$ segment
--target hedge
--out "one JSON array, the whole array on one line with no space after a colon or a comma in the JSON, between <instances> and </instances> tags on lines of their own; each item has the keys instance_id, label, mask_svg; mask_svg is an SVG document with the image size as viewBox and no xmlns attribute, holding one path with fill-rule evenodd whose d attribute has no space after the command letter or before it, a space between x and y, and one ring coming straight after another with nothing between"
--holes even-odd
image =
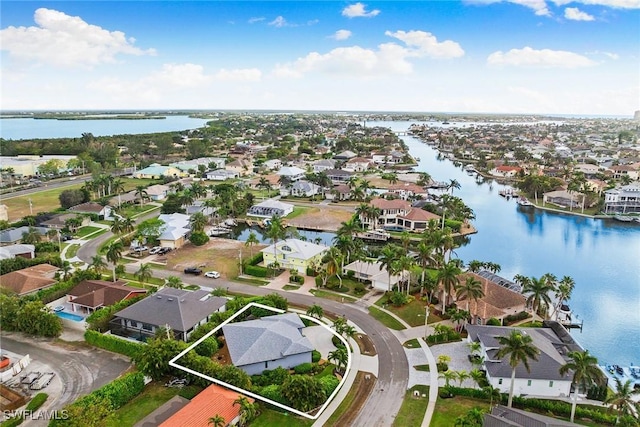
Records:
<instances>
[{"instance_id":1,"label":"hedge","mask_svg":"<svg viewBox=\"0 0 640 427\"><path fill-rule=\"evenodd\" d=\"M77 285L72 280L60 282L48 288L40 290L34 294L27 297L31 299L36 299L42 301L45 305L67 295L70 290Z\"/></svg>"},{"instance_id":2,"label":"hedge","mask_svg":"<svg viewBox=\"0 0 640 427\"><path fill-rule=\"evenodd\" d=\"M303 363L298 365L294 367L294 372L299 375L303 374L307 374L311 372L312 371L314 367L312 363Z\"/></svg>"},{"instance_id":3,"label":"hedge","mask_svg":"<svg viewBox=\"0 0 640 427\"><path fill-rule=\"evenodd\" d=\"M0 274L4 274L41 264L48 263L57 267L62 267L62 261L59 255L48 255L46 256L38 256L32 259L22 258L24 257L18 257L0 260Z\"/></svg>"},{"instance_id":4,"label":"hedge","mask_svg":"<svg viewBox=\"0 0 640 427\"><path fill-rule=\"evenodd\" d=\"M125 355L131 358L135 357L144 347L144 344L137 343L119 338L112 335L105 335L99 332L91 330L87 330L84 335L85 341L89 344L106 350Z\"/></svg>"},{"instance_id":5,"label":"hedge","mask_svg":"<svg viewBox=\"0 0 640 427\"><path fill-rule=\"evenodd\" d=\"M315 363L319 362L321 359L321 353L318 351L314 349L313 351L312 349L312 362Z\"/></svg>"},{"instance_id":6,"label":"hedge","mask_svg":"<svg viewBox=\"0 0 640 427\"><path fill-rule=\"evenodd\" d=\"M141 296L120 301L112 305L101 308L95 311L85 319L90 329L102 332L108 330L108 325L114 316L115 313L143 299L147 295L141 295Z\"/></svg>"},{"instance_id":7,"label":"hedge","mask_svg":"<svg viewBox=\"0 0 640 427\"><path fill-rule=\"evenodd\" d=\"M258 264L263 261L263 254L264 253L260 252L258 253L246 261L245 264L248 265L254 266Z\"/></svg>"},{"instance_id":8,"label":"hedge","mask_svg":"<svg viewBox=\"0 0 640 427\"><path fill-rule=\"evenodd\" d=\"M48 398L48 394L46 393L37 393L27 405L25 408L26 411L34 411L41 407L46 401Z\"/></svg>"},{"instance_id":9,"label":"hedge","mask_svg":"<svg viewBox=\"0 0 640 427\"><path fill-rule=\"evenodd\" d=\"M252 265L247 265L243 268L243 272L248 275L265 278L268 276L268 269L264 267Z\"/></svg>"},{"instance_id":10,"label":"hedge","mask_svg":"<svg viewBox=\"0 0 640 427\"><path fill-rule=\"evenodd\" d=\"M531 317L531 315L525 311L523 311L513 315L509 315L504 318L505 324L509 325L513 323L527 319L527 318Z\"/></svg>"}]
</instances>

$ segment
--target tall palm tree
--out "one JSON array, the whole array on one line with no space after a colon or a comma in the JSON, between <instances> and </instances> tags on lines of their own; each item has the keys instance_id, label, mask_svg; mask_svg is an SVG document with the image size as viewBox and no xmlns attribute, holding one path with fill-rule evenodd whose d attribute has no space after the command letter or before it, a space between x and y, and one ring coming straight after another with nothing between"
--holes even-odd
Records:
<instances>
[{"instance_id":1,"label":"tall palm tree","mask_svg":"<svg viewBox=\"0 0 640 427\"><path fill-rule=\"evenodd\" d=\"M197 212L193 214L192 214L190 218L191 231L196 232L201 232L203 231L205 226L208 222L208 220L206 216L201 212Z\"/></svg>"},{"instance_id":2,"label":"tall palm tree","mask_svg":"<svg viewBox=\"0 0 640 427\"><path fill-rule=\"evenodd\" d=\"M153 277L153 273L151 265L147 263L143 263L143 265L142 263L137 271L136 270L135 276L138 280L139 281L143 283L147 282L149 279Z\"/></svg>"},{"instance_id":3,"label":"tall palm tree","mask_svg":"<svg viewBox=\"0 0 640 427\"><path fill-rule=\"evenodd\" d=\"M451 190L451 194L453 195L453 190L455 189L459 189L461 188L461 184L455 179L451 179L447 187L448 190Z\"/></svg>"},{"instance_id":4,"label":"tall palm tree","mask_svg":"<svg viewBox=\"0 0 640 427\"><path fill-rule=\"evenodd\" d=\"M256 405L252 403L244 396L241 396L233 402L233 406L240 405L240 419L238 425L241 427L248 425L257 415L258 410Z\"/></svg>"},{"instance_id":5,"label":"tall palm tree","mask_svg":"<svg viewBox=\"0 0 640 427\"><path fill-rule=\"evenodd\" d=\"M620 415L630 415L634 416L634 409L636 413L640 413L640 402L635 401L634 396L640 394L640 389L634 388L630 380L627 380L624 384L618 377L615 378L616 385L615 392L609 396L607 398L604 402L605 404L609 404L611 408L615 408Z\"/></svg>"},{"instance_id":6,"label":"tall palm tree","mask_svg":"<svg viewBox=\"0 0 640 427\"><path fill-rule=\"evenodd\" d=\"M125 191L125 187L124 182L122 179L118 178L114 178L111 183L112 188L114 192L118 195L118 207L122 206L121 205L121 194Z\"/></svg>"},{"instance_id":7,"label":"tall palm tree","mask_svg":"<svg viewBox=\"0 0 640 427\"><path fill-rule=\"evenodd\" d=\"M531 277L529 281L524 284L522 292L526 297L527 295L526 303L531 305L534 316L541 308L545 310L551 305L550 293L554 291L554 287L544 276L540 278Z\"/></svg>"},{"instance_id":8,"label":"tall palm tree","mask_svg":"<svg viewBox=\"0 0 640 427\"><path fill-rule=\"evenodd\" d=\"M433 248L427 244L426 240L422 239L416 247L417 253L416 261L419 263L422 269L421 274L421 278L420 282L421 286L421 295L425 281L425 276L428 266L434 264L435 260L433 256Z\"/></svg>"},{"instance_id":9,"label":"tall palm tree","mask_svg":"<svg viewBox=\"0 0 640 427\"><path fill-rule=\"evenodd\" d=\"M598 361L597 358L588 353L588 349L584 351L573 351L568 353L569 361L560 367L559 372L562 375L573 372L572 382L574 390L570 420L573 422L577 403L577 396L581 386L586 390L595 383L599 383L604 379L604 375L597 365Z\"/></svg>"},{"instance_id":10,"label":"tall palm tree","mask_svg":"<svg viewBox=\"0 0 640 427\"><path fill-rule=\"evenodd\" d=\"M119 216L114 216L110 230L112 233L117 235L121 233L122 233L122 222Z\"/></svg>"},{"instance_id":11,"label":"tall palm tree","mask_svg":"<svg viewBox=\"0 0 640 427\"><path fill-rule=\"evenodd\" d=\"M572 278L568 276L564 276L557 284L554 295L557 300L556 305L554 309L555 318L558 319L559 310L564 302L570 298L575 286L575 282Z\"/></svg>"},{"instance_id":12,"label":"tall palm tree","mask_svg":"<svg viewBox=\"0 0 640 427\"><path fill-rule=\"evenodd\" d=\"M461 274L461 270L454 262L446 262L437 272L436 279L438 284L441 288L443 293L442 304L442 313L445 313L446 308L447 296L451 294L455 290L459 283L459 274Z\"/></svg>"},{"instance_id":13,"label":"tall palm tree","mask_svg":"<svg viewBox=\"0 0 640 427\"><path fill-rule=\"evenodd\" d=\"M385 268L388 274L388 291L391 291L391 278L392 274L396 271L396 267L397 261L399 254L399 250L395 245L391 244L386 244L380 252L380 256L378 260L380 263L382 268Z\"/></svg>"},{"instance_id":14,"label":"tall palm tree","mask_svg":"<svg viewBox=\"0 0 640 427\"><path fill-rule=\"evenodd\" d=\"M264 177L261 177L257 185L257 188L261 188L267 191L267 197L271 196L270 195L271 185L269 181Z\"/></svg>"},{"instance_id":15,"label":"tall palm tree","mask_svg":"<svg viewBox=\"0 0 640 427\"><path fill-rule=\"evenodd\" d=\"M182 279L176 276L170 276L165 279L165 285L172 288L182 289L183 288L183 284Z\"/></svg>"},{"instance_id":16,"label":"tall palm tree","mask_svg":"<svg viewBox=\"0 0 640 427\"><path fill-rule=\"evenodd\" d=\"M100 255L96 255L94 256L93 256L91 261L90 268L96 272L96 273L101 274L103 270L108 266Z\"/></svg>"},{"instance_id":17,"label":"tall palm tree","mask_svg":"<svg viewBox=\"0 0 640 427\"><path fill-rule=\"evenodd\" d=\"M510 335L497 338L500 347L496 355L499 360L509 355L509 364L512 369L511 381L510 386L508 402L508 407L512 406L516 369L521 362L524 365L528 372L530 372L529 359L537 360L537 357L540 352L538 348L533 345L533 341L530 335L526 335L518 330L513 330Z\"/></svg>"},{"instance_id":18,"label":"tall palm tree","mask_svg":"<svg viewBox=\"0 0 640 427\"><path fill-rule=\"evenodd\" d=\"M477 304L478 300L484 297L484 291L483 287L482 282L478 280L472 276L467 276L465 282L461 283L456 289L456 297L459 298L465 296L467 300L466 309L469 312L470 300L473 300Z\"/></svg>"},{"instance_id":19,"label":"tall palm tree","mask_svg":"<svg viewBox=\"0 0 640 427\"><path fill-rule=\"evenodd\" d=\"M253 246L260 243L255 232L251 231L249 234L245 243L245 246L248 246L250 249L250 256L252 259L253 255Z\"/></svg>"},{"instance_id":20,"label":"tall palm tree","mask_svg":"<svg viewBox=\"0 0 640 427\"><path fill-rule=\"evenodd\" d=\"M113 281L116 282L116 274L115 269L118 262L122 257L122 253L124 250L124 246L122 242L118 240L119 241L115 241L108 245L106 253L106 260L112 263L113 275Z\"/></svg>"},{"instance_id":21,"label":"tall palm tree","mask_svg":"<svg viewBox=\"0 0 640 427\"><path fill-rule=\"evenodd\" d=\"M225 427L226 423L226 419L222 416L218 414L214 416L209 418L208 423L208 425L210 425L214 427Z\"/></svg>"},{"instance_id":22,"label":"tall palm tree","mask_svg":"<svg viewBox=\"0 0 640 427\"><path fill-rule=\"evenodd\" d=\"M138 185L135 189L135 195L140 201L140 206L142 207L144 203L144 199L148 198L148 194L146 190L146 187L142 185Z\"/></svg>"},{"instance_id":23,"label":"tall palm tree","mask_svg":"<svg viewBox=\"0 0 640 427\"><path fill-rule=\"evenodd\" d=\"M274 262L277 262L277 245L278 241L286 237L286 230L283 224L280 216L274 215L271 219L270 223L266 229L265 234L271 241L274 249Z\"/></svg>"},{"instance_id":24,"label":"tall palm tree","mask_svg":"<svg viewBox=\"0 0 640 427\"><path fill-rule=\"evenodd\" d=\"M335 275L338 279L341 287L342 287L341 268L343 256L341 252L337 247L333 246L328 250L322 260L326 263L327 272L330 277Z\"/></svg>"},{"instance_id":25,"label":"tall palm tree","mask_svg":"<svg viewBox=\"0 0 640 427\"><path fill-rule=\"evenodd\" d=\"M122 229L121 233L123 234L127 234L132 233L135 229L135 221L129 216L125 216L121 221L121 229Z\"/></svg>"},{"instance_id":26,"label":"tall palm tree","mask_svg":"<svg viewBox=\"0 0 640 427\"><path fill-rule=\"evenodd\" d=\"M323 309L320 305L316 304L314 304L308 308L306 312L306 314L310 316L315 318L320 319L323 317L324 313Z\"/></svg>"},{"instance_id":27,"label":"tall palm tree","mask_svg":"<svg viewBox=\"0 0 640 427\"><path fill-rule=\"evenodd\" d=\"M411 282L411 269L416 263L414 258L408 255L404 251L404 255L401 255L397 260L396 266L399 274L401 275L401 280L406 282L406 289L407 295L409 295Z\"/></svg>"}]
</instances>

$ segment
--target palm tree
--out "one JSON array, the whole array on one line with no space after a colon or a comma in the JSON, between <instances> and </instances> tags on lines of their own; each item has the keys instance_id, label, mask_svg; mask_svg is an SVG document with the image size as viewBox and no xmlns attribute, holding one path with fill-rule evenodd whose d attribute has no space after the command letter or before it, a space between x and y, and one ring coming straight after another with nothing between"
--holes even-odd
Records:
<instances>
[{"instance_id":1,"label":"palm tree","mask_svg":"<svg viewBox=\"0 0 640 427\"><path fill-rule=\"evenodd\" d=\"M61 270L62 274L62 280L66 281L69 277L71 275L72 267L70 263L70 262L66 260L62 262Z\"/></svg>"},{"instance_id":2,"label":"palm tree","mask_svg":"<svg viewBox=\"0 0 640 427\"><path fill-rule=\"evenodd\" d=\"M113 281L116 282L116 276L115 269L118 262L122 257L122 253L124 250L124 244L120 241L115 241L108 245L106 253L106 260L112 263L113 273Z\"/></svg>"},{"instance_id":3,"label":"palm tree","mask_svg":"<svg viewBox=\"0 0 640 427\"><path fill-rule=\"evenodd\" d=\"M399 253L398 249L395 245L391 244L386 244L380 252L380 256L378 260L380 263L382 268L385 268L388 274L388 291L391 291L391 276L395 273L397 261Z\"/></svg>"},{"instance_id":4,"label":"palm tree","mask_svg":"<svg viewBox=\"0 0 640 427\"><path fill-rule=\"evenodd\" d=\"M467 379L471 378L471 375L465 370L461 370L456 372L457 380L459 384L460 387L462 387L462 383Z\"/></svg>"},{"instance_id":5,"label":"palm tree","mask_svg":"<svg viewBox=\"0 0 640 427\"><path fill-rule=\"evenodd\" d=\"M271 184L270 183L265 177L261 177L257 185L258 188L261 188L267 191L267 197L269 197L271 188Z\"/></svg>"},{"instance_id":6,"label":"palm tree","mask_svg":"<svg viewBox=\"0 0 640 427\"><path fill-rule=\"evenodd\" d=\"M557 300L556 307L554 308L554 312L556 320L558 319L559 310L564 302L570 298L575 286L575 282L572 278L568 276L564 276L557 284L555 291L555 296Z\"/></svg>"},{"instance_id":7,"label":"palm tree","mask_svg":"<svg viewBox=\"0 0 640 427\"><path fill-rule=\"evenodd\" d=\"M96 255L94 256L93 256L91 261L90 268L94 270L96 273L101 274L103 270L107 265L103 259L100 255Z\"/></svg>"},{"instance_id":8,"label":"palm tree","mask_svg":"<svg viewBox=\"0 0 640 427\"><path fill-rule=\"evenodd\" d=\"M574 389L570 421L573 422L577 403L577 396L581 386L587 390L593 383L599 383L604 380L604 375L597 365L597 358L589 354L588 350L583 351L573 351L568 353L569 361L560 367L559 373L562 375L573 372L572 384Z\"/></svg>"},{"instance_id":9,"label":"palm tree","mask_svg":"<svg viewBox=\"0 0 640 427\"><path fill-rule=\"evenodd\" d=\"M453 195L453 190L455 189L459 189L461 188L461 184L455 179L451 179L447 187L448 190L451 190L451 194Z\"/></svg>"},{"instance_id":10,"label":"palm tree","mask_svg":"<svg viewBox=\"0 0 640 427\"><path fill-rule=\"evenodd\" d=\"M529 281L524 284L522 292L527 298L526 303L531 305L534 316L540 308L547 309L551 303L550 293L554 291L554 287L544 276L540 278L531 277Z\"/></svg>"},{"instance_id":11,"label":"palm tree","mask_svg":"<svg viewBox=\"0 0 640 427\"><path fill-rule=\"evenodd\" d=\"M140 206L142 207L144 203L144 199L148 198L148 194L145 188L145 186L141 185L135 187L135 195L140 201Z\"/></svg>"},{"instance_id":12,"label":"palm tree","mask_svg":"<svg viewBox=\"0 0 640 427\"><path fill-rule=\"evenodd\" d=\"M250 249L250 253L251 259L253 256L253 246L260 243L255 232L251 231L249 234L245 243L245 246L248 246Z\"/></svg>"},{"instance_id":13,"label":"palm tree","mask_svg":"<svg viewBox=\"0 0 640 427\"><path fill-rule=\"evenodd\" d=\"M201 212L197 212L193 214L192 214L190 218L191 231L195 232L201 232L205 229L204 228L208 221L206 216Z\"/></svg>"},{"instance_id":14,"label":"palm tree","mask_svg":"<svg viewBox=\"0 0 640 427\"><path fill-rule=\"evenodd\" d=\"M446 307L447 295L452 293L458 285L460 280L458 276L461 272L461 270L455 263L451 262L446 262L437 272L436 279L438 283L442 289L443 294L442 303L442 313L445 313Z\"/></svg>"},{"instance_id":15,"label":"palm tree","mask_svg":"<svg viewBox=\"0 0 640 427\"><path fill-rule=\"evenodd\" d=\"M282 224L282 220L280 216L274 215L271 219L270 223L266 229L265 234L271 241L274 249L274 262L277 262L277 244L280 239L284 239L286 236L286 231L284 225Z\"/></svg>"},{"instance_id":16,"label":"palm tree","mask_svg":"<svg viewBox=\"0 0 640 427\"><path fill-rule=\"evenodd\" d=\"M226 423L226 419L222 416L218 414L214 416L209 418L208 423L208 425L212 425L214 427L225 427Z\"/></svg>"},{"instance_id":17,"label":"palm tree","mask_svg":"<svg viewBox=\"0 0 640 427\"><path fill-rule=\"evenodd\" d=\"M149 279L153 277L153 274L151 265L147 263L145 263L140 265L140 266L137 272L136 270L135 276L138 280L139 281L143 283L147 282Z\"/></svg>"},{"instance_id":18,"label":"palm tree","mask_svg":"<svg viewBox=\"0 0 640 427\"><path fill-rule=\"evenodd\" d=\"M22 234L21 242L25 244L32 244L39 243L42 239L42 237L39 231L34 227L29 226L27 231L24 231Z\"/></svg>"},{"instance_id":19,"label":"palm tree","mask_svg":"<svg viewBox=\"0 0 640 427\"><path fill-rule=\"evenodd\" d=\"M320 319L323 317L324 313L323 309L320 305L316 304L314 304L308 308L306 312L306 314L310 316L315 318Z\"/></svg>"},{"instance_id":20,"label":"palm tree","mask_svg":"<svg viewBox=\"0 0 640 427\"><path fill-rule=\"evenodd\" d=\"M468 276L465 281L465 282L459 285L456 290L456 297L459 298L465 296L467 300L466 310L469 312L470 300L476 301L476 307L478 300L484 297L484 291L482 283L473 276Z\"/></svg>"},{"instance_id":21,"label":"palm tree","mask_svg":"<svg viewBox=\"0 0 640 427\"><path fill-rule=\"evenodd\" d=\"M121 233L122 233L122 221L121 221L119 216L114 216L110 230L112 233L117 235Z\"/></svg>"},{"instance_id":22,"label":"palm tree","mask_svg":"<svg viewBox=\"0 0 640 427\"><path fill-rule=\"evenodd\" d=\"M445 387L449 387L450 386L450 382L455 380L457 377L456 371L448 370L438 375L438 377L445 380Z\"/></svg>"},{"instance_id":23,"label":"palm tree","mask_svg":"<svg viewBox=\"0 0 640 427\"><path fill-rule=\"evenodd\" d=\"M540 350L533 345L533 341L530 335L527 335L518 330L514 330L507 336L502 336L497 338L500 347L496 355L497 360L509 356L509 364L512 369L511 381L510 386L508 402L508 407L512 406L516 369L521 362L524 365L528 372L530 372L529 359L536 360Z\"/></svg>"},{"instance_id":24,"label":"palm tree","mask_svg":"<svg viewBox=\"0 0 640 427\"><path fill-rule=\"evenodd\" d=\"M124 182L121 178L116 178L112 180L111 184L113 191L115 191L118 196L118 207L122 206L121 205L121 194L125 191L125 187Z\"/></svg>"},{"instance_id":25,"label":"palm tree","mask_svg":"<svg viewBox=\"0 0 640 427\"><path fill-rule=\"evenodd\" d=\"M343 372L341 368L346 366L348 362L348 356L347 351L344 347L340 347L335 350L329 353L328 354L327 359L330 361L335 362L338 371Z\"/></svg>"},{"instance_id":26,"label":"palm tree","mask_svg":"<svg viewBox=\"0 0 640 427\"><path fill-rule=\"evenodd\" d=\"M122 229L121 233L123 234L127 234L133 232L135 229L135 221L129 216L125 216L121 221L121 229Z\"/></svg>"},{"instance_id":27,"label":"palm tree","mask_svg":"<svg viewBox=\"0 0 640 427\"><path fill-rule=\"evenodd\" d=\"M340 268L341 268L343 256L341 252L337 247L333 246L326 253L323 260L327 265L326 267L329 278L335 275L338 279L341 287L342 287L342 281Z\"/></svg>"},{"instance_id":28,"label":"palm tree","mask_svg":"<svg viewBox=\"0 0 640 427\"><path fill-rule=\"evenodd\" d=\"M257 406L249 401L245 396L241 396L233 402L233 406L240 405L240 419L238 423L241 427L247 425L256 417L257 413Z\"/></svg>"},{"instance_id":29,"label":"palm tree","mask_svg":"<svg viewBox=\"0 0 640 427\"><path fill-rule=\"evenodd\" d=\"M183 283L181 279L179 277L175 276L170 276L165 279L165 285L169 287L180 289L184 288L183 287Z\"/></svg>"},{"instance_id":30,"label":"palm tree","mask_svg":"<svg viewBox=\"0 0 640 427\"><path fill-rule=\"evenodd\" d=\"M399 257L396 264L398 272L400 273L402 281L406 281L406 287L407 295L409 295L411 282L411 271L412 267L416 264L414 258L406 254L406 251L405 254Z\"/></svg>"},{"instance_id":31,"label":"palm tree","mask_svg":"<svg viewBox=\"0 0 640 427\"><path fill-rule=\"evenodd\" d=\"M484 266L486 264L481 261L475 260L473 260L468 263L468 271L476 273L481 270Z\"/></svg>"},{"instance_id":32,"label":"palm tree","mask_svg":"<svg viewBox=\"0 0 640 427\"><path fill-rule=\"evenodd\" d=\"M607 397L604 403L609 404L611 408L615 408L620 415L630 415L634 416L634 409L636 413L640 412L640 403L634 400L634 396L640 394L640 389L634 388L630 380L627 380L624 384L620 379L615 376L616 388L614 393Z\"/></svg>"},{"instance_id":33,"label":"palm tree","mask_svg":"<svg viewBox=\"0 0 640 427\"><path fill-rule=\"evenodd\" d=\"M469 372L469 374L470 378L474 380L475 383L479 386L486 380L486 376L484 372L478 369L474 369Z\"/></svg>"},{"instance_id":34,"label":"palm tree","mask_svg":"<svg viewBox=\"0 0 640 427\"><path fill-rule=\"evenodd\" d=\"M420 265L422 267L420 285L421 283L421 295L425 282L425 276L428 266L436 262L433 256L433 248L427 244L426 240L422 239L416 248L417 250L417 255L416 260Z\"/></svg>"}]
</instances>

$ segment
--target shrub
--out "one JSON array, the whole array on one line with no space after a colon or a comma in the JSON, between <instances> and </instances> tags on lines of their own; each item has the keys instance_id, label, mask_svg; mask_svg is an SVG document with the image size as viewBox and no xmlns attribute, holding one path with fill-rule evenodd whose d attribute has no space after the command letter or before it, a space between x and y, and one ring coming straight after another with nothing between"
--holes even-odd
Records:
<instances>
[{"instance_id":1,"label":"shrub","mask_svg":"<svg viewBox=\"0 0 640 427\"><path fill-rule=\"evenodd\" d=\"M263 253L261 252L259 252L251 258L246 261L245 264L248 265L254 266L258 264L263 261Z\"/></svg>"},{"instance_id":2,"label":"shrub","mask_svg":"<svg viewBox=\"0 0 640 427\"><path fill-rule=\"evenodd\" d=\"M113 318L115 313L139 301L144 298L144 295L139 297L120 301L115 304L101 308L95 311L86 318L89 329L101 332L103 332L109 329L109 323Z\"/></svg>"},{"instance_id":3,"label":"shrub","mask_svg":"<svg viewBox=\"0 0 640 427\"><path fill-rule=\"evenodd\" d=\"M312 353L312 362L315 363L319 362L321 359L321 354L319 351L315 350L313 350Z\"/></svg>"},{"instance_id":4,"label":"shrub","mask_svg":"<svg viewBox=\"0 0 640 427\"><path fill-rule=\"evenodd\" d=\"M520 312L514 315L509 315L505 317L505 324L508 325L524 320L530 317L531 317L531 315L525 311Z\"/></svg>"},{"instance_id":5,"label":"shrub","mask_svg":"<svg viewBox=\"0 0 640 427\"><path fill-rule=\"evenodd\" d=\"M407 303L407 296L404 294L400 292L394 291L389 298L389 299L392 303L394 305L398 307L403 305Z\"/></svg>"},{"instance_id":6,"label":"shrub","mask_svg":"<svg viewBox=\"0 0 640 427\"><path fill-rule=\"evenodd\" d=\"M306 270L306 275L312 277L313 277L317 276L317 272L312 268L311 267L307 267Z\"/></svg>"},{"instance_id":7,"label":"shrub","mask_svg":"<svg viewBox=\"0 0 640 427\"><path fill-rule=\"evenodd\" d=\"M37 393L27 405L25 408L26 411L34 411L41 407L45 402L48 398L48 394L44 393Z\"/></svg>"},{"instance_id":8,"label":"shrub","mask_svg":"<svg viewBox=\"0 0 640 427\"><path fill-rule=\"evenodd\" d=\"M280 385L272 384L261 389L259 393L262 396L273 401L289 406L292 405L288 401L282 394L282 390Z\"/></svg>"},{"instance_id":9,"label":"shrub","mask_svg":"<svg viewBox=\"0 0 640 427\"><path fill-rule=\"evenodd\" d=\"M253 265L246 265L243 269L244 274L250 275L252 276L266 278L268 275L268 269L264 267Z\"/></svg>"},{"instance_id":10,"label":"shrub","mask_svg":"<svg viewBox=\"0 0 640 427\"><path fill-rule=\"evenodd\" d=\"M491 326L501 326L502 324L500 320L496 318L491 318L487 320L486 325Z\"/></svg>"},{"instance_id":11,"label":"shrub","mask_svg":"<svg viewBox=\"0 0 640 427\"><path fill-rule=\"evenodd\" d=\"M60 247L58 243L56 242L39 242L34 244L36 253L47 252L56 252L56 253L60 251Z\"/></svg>"},{"instance_id":12,"label":"shrub","mask_svg":"<svg viewBox=\"0 0 640 427\"><path fill-rule=\"evenodd\" d=\"M105 335L99 332L92 330L87 330L84 335L85 341L89 344L106 350L125 355L129 357L133 358L144 348L144 344L122 339L112 335Z\"/></svg>"},{"instance_id":13,"label":"shrub","mask_svg":"<svg viewBox=\"0 0 640 427\"><path fill-rule=\"evenodd\" d=\"M336 377L332 375L328 375L321 378L319 380L328 398L338 386L340 382L337 377Z\"/></svg>"},{"instance_id":14,"label":"shrub","mask_svg":"<svg viewBox=\"0 0 640 427\"><path fill-rule=\"evenodd\" d=\"M359 283L354 286L354 292L357 294L361 294L365 292L366 290L365 284Z\"/></svg>"},{"instance_id":15,"label":"shrub","mask_svg":"<svg viewBox=\"0 0 640 427\"><path fill-rule=\"evenodd\" d=\"M215 337L211 336L202 341L200 344L195 347L195 351L201 356L210 357L214 355L218 350L218 343Z\"/></svg>"},{"instance_id":16,"label":"shrub","mask_svg":"<svg viewBox=\"0 0 640 427\"><path fill-rule=\"evenodd\" d=\"M192 232L189 238L190 242L194 244L196 246L201 246L205 244L209 241L209 236L207 236L207 234L202 231L195 231L193 232Z\"/></svg>"},{"instance_id":17,"label":"shrub","mask_svg":"<svg viewBox=\"0 0 640 427\"><path fill-rule=\"evenodd\" d=\"M314 364L306 362L308 363L303 363L294 367L294 372L297 374L306 374L310 373L313 369L313 365Z\"/></svg>"}]
</instances>

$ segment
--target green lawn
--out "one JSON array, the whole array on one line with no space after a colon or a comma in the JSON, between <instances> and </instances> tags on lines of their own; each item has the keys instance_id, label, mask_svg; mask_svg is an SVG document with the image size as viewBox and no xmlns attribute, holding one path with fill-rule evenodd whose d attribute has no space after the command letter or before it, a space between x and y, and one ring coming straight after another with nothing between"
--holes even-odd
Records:
<instances>
[{"instance_id":1,"label":"green lawn","mask_svg":"<svg viewBox=\"0 0 640 427\"><path fill-rule=\"evenodd\" d=\"M401 408L396 417L393 424L394 427L405 427L420 426L424 417L428 404L429 387L425 385L416 385L406 392ZM420 397L414 397L412 393L416 390L420 392ZM426 397L422 397L422 395L426 395Z\"/></svg>"},{"instance_id":2,"label":"green lawn","mask_svg":"<svg viewBox=\"0 0 640 427\"><path fill-rule=\"evenodd\" d=\"M426 372L430 372L430 368L428 364L426 365L416 365L412 367L418 371Z\"/></svg>"},{"instance_id":3,"label":"green lawn","mask_svg":"<svg viewBox=\"0 0 640 427\"><path fill-rule=\"evenodd\" d=\"M425 323L425 310L426 304L419 299L415 299L410 303L399 307L392 305L388 299L388 295L383 295L374 305L385 308L399 317L412 326L423 326ZM430 310L428 323L432 324L443 319L432 313L436 310Z\"/></svg>"},{"instance_id":4,"label":"green lawn","mask_svg":"<svg viewBox=\"0 0 640 427\"><path fill-rule=\"evenodd\" d=\"M262 408L260 415L253 421L249 425L252 427L280 427L284 426L291 427L305 427L313 425L313 420L311 420L296 416L292 414L279 412L274 410Z\"/></svg>"},{"instance_id":5,"label":"green lawn","mask_svg":"<svg viewBox=\"0 0 640 427\"><path fill-rule=\"evenodd\" d=\"M140 206L138 203L133 205L126 206L120 209L119 215L126 217L134 217L156 210L160 209L160 207L152 205L146 205Z\"/></svg>"},{"instance_id":6,"label":"green lawn","mask_svg":"<svg viewBox=\"0 0 640 427\"><path fill-rule=\"evenodd\" d=\"M300 289L300 286L295 285L291 285L287 284L288 285L284 285L282 289L286 291L291 291Z\"/></svg>"},{"instance_id":7,"label":"green lawn","mask_svg":"<svg viewBox=\"0 0 640 427\"><path fill-rule=\"evenodd\" d=\"M295 206L293 210L293 212L288 215L287 215L286 219L292 219L310 211L315 211L319 210L318 208L314 208L306 207Z\"/></svg>"},{"instance_id":8,"label":"green lawn","mask_svg":"<svg viewBox=\"0 0 640 427\"><path fill-rule=\"evenodd\" d=\"M369 314L381 323L391 329L398 330L402 330L406 328L397 320L388 314L381 310L373 306L368 308Z\"/></svg>"},{"instance_id":9,"label":"green lawn","mask_svg":"<svg viewBox=\"0 0 640 427\"><path fill-rule=\"evenodd\" d=\"M178 388L165 387L158 383L150 383L141 394L119 409L115 411L113 416L109 420L106 425L108 427L115 427L132 426L166 402L178 394L179 390Z\"/></svg>"},{"instance_id":10,"label":"green lawn","mask_svg":"<svg viewBox=\"0 0 640 427\"><path fill-rule=\"evenodd\" d=\"M80 228L79 228L75 235L76 238L82 238L86 237L86 236L97 232L103 230L102 228L90 226L85 226Z\"/></svg>"},{"instance_id":11,"label":"green lawn","mask_svg":"<svg viewBox=\"0 0 640 427\"><path fill-rule=\"evenodd\" d=\"M77 252L81 245L79 244L71 244L67 250L65 255L67 259L70 259L76 256Z\"/></svg>"},{"instance_id":12,"label":"green lawn","mask_svg":"<svg viewBox=\"0 0 640 427\"><path fill-rule=\"evenodd\" d=\"M142 287L144 287L150 284L160 286L164 285L165 281L161 278L152 277L145 283L141 283ZM128 280L135 281L137 282L138 280L135 276L135 274L125 273L124 273L121 277Z\"/></svg>"},{"instance_id":13,"label":"green lawn","mask_svg":"<svg viewBox=\"0 0 640 427\"><path fill-rule=\"evenodd\" d=\"M346 277L342 277L342 288L338 289L340 282L337 277L333 276L327 281L327 285L335 286L334 292L338 292L345 293L359 297L366 293L366 285L353 279ZM358 285L365 286L364 291L360 292L356 292L356 288Z\"/></svg>"},{"instance_id":14,"label":"green lawn","mask_svg":"<svg viewBox=\"0 0 640 427\"><path fill-rule=\"evenodd\" d=\"M313 289L309 291L315 296L340 302L346 302L348 303L357 301L356 299L347 295L343 295L327 291L321 290Z\"/></svg>"},{"instance_id":15,"label":"green lawn","mask_svg":"<svg viewBox=\"0 0 640 427\"><path fill-rule=\"evenodd\" d=\"M407 341L402 345L406 348L416 348L420 347L420 345L418 341L418 339L412 339Z\"/></svg>"},{"instance_id":16,"label":"green lawn","mask_svg":"<svg viewBox=\"0 0 640 427\"><path fill-rule=\"evenodd\" d=\"M233 280L235 281L252 285L257 286L263 286L269 283L268 281L257 278L254 278L238 277Z\"/></svg>"},{"instance_id":17,"label":"green lawn","mask_svg":"<svg viewBox=\"0 0 640 427\"><path fill-rule=\"evenodd\" d=\"M468 411L476 407L488 411L489 406L489 402L482 400L458 396L447 399L442 399L438 397L430 427L449 427L454 425L457 417L466 415Z\"/></svg>"}]
</instances>

